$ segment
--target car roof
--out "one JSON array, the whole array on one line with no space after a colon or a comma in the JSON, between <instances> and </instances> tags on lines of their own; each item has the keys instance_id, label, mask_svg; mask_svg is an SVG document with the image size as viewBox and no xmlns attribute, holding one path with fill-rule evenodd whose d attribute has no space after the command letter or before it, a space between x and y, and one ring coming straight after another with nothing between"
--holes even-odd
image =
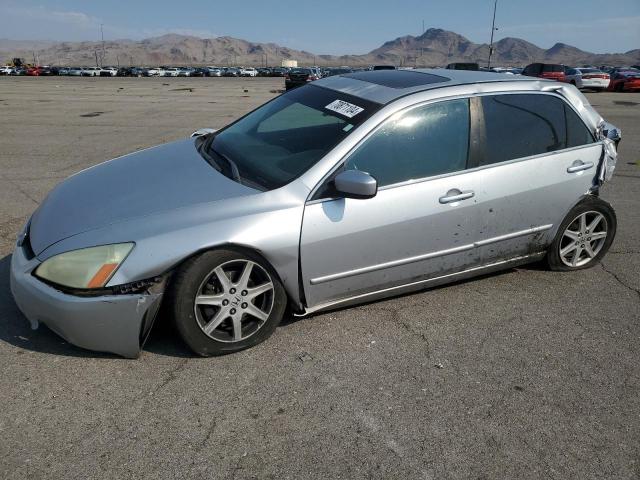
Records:
<instances>
[{"instance_id":1,"label":"car roof","mask_svg":"<svg viewBox=\"0 0 640 480\"><path fill-rule=\"evenodd\" d=\"M382 104L386 104L398 98L422 91L439 88L473 84L522 81L527 82L539 81L540 79L523 76L479 71L436 69L415 69L413 70L386 70L358 72L332 76L318 80L313 84Z\"/></svg>"}]
</instances>

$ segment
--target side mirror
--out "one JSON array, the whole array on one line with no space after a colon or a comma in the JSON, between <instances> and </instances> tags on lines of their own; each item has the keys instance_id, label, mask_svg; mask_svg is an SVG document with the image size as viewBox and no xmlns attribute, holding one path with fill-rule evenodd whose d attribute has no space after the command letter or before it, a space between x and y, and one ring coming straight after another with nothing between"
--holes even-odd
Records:
<instances>
[{"instance_id":1,"label":"side mirror","mask_svg":"<svg viewBox=\"0 0 640 480\"><path fill-rule=\"evenodd\" d=\"M216 131L216 129L206 128L202 128L197 130L190 135L192 137L191 138L205 135Z\"/></svg>"},{"instance_id":2,"label":"side mirror","mask_svg":"<svg viewBox=\"0 0 640 480\"><path fill-rule=\"evenodd\" d=\"M357 170L347 170L338 174L334 179L334 186L337 193L344 198L365 199L374 197L377 193L377 180L367 173Z\"/></svg>"}]
</instances>

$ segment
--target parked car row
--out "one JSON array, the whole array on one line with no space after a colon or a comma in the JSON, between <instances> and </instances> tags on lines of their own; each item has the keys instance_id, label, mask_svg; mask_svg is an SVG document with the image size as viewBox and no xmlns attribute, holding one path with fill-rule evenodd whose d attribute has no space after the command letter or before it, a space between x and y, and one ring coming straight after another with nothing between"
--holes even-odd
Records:
<instances>
[{"instance_id":1,"label":"parked car row","mask_svg":"<svg viewBox=\"0 0 640 480\"><path fill-rule=\"evenodd\" d=\"M53 67L45 66L25 67L3 66L0 70L0 75L20 75L41 76L48 75L102 77L126 76L145 77L157 76L164 77L189 77L193 76L206 77L255 77L259 76L266 77L283 77L292 69L285 67L266 67L262 68L246 67L219 67L215 66L197 67L173 67L169 66L149 67L117 67L113 66L97 67Z\"/></svg>"},{"instance_id":2,"label":"parked car row","mask_svg":"<svg viewBox=\"0 0 640 480\"><path fill-rule=\"evenodd\" d=\"M587 89L597 91L601 91L605 90L618 92L629 91L640 91L640 69L633 67L615 67L603 66L597 67L589 65L585 65L581 67L571 67L559 64L534 63L529 65L523 70L522 74L527 76L551 79L572 84L581 89Z\"/></svg>"},{"instance_id":3,"label":"parked car row","mask_svg":"<svg viewBox=\"0 0 640 480\"><path fill-rule=\"evenodd\" d=\"M93 67L15 66L5 66L0 68L0 75L16 75L39 76L56 75L67 76L104 77L129 76L148 77L284 77L286 89L290 89L324 77L345 74L365 70L392 70L398 67L391 65L372 65L374 66L353 68L349 66L321 68L316 66L310 67L219 67L215 66L197 67L174 67L170 66L148 67L117 67L113 66ZM577 88L598 91L640 91L640 66L636 65L625 67L597 66L586 65L579 67L572 67L560 64L540 63L532 63L523 68L513 67L499 67L485 68L474 62L461 63L449 63L445 68L451 70L467 70L484 71L549 79L574 84ZM398 69L411 69L411 67L402 67Z\"/></svg>"}]
</instances>

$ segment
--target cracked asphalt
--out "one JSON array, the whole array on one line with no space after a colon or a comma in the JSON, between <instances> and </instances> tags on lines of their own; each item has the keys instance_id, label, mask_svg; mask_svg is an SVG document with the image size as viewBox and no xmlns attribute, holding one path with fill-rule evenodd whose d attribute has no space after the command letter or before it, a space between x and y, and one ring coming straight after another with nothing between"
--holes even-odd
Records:
<instances>
[{"instance_id":1,"label":"cracked asphalt","mask_svg":"<svg viewBox=\"0 0 640 480\"><path fill-rule=\"evenodd\" d=\"M154 330L142 356L136 361L85 351L70 345L44 327L33 332L10 297L8 275L10 256L17 231L47 193L57 182L82 169L131 151L184 137L199 127L219 127L272 97L282 86L282 79L156 79L0 78L0 479L168 478L351 479L367 478L446 479L635 479L640 478L640 246L640 96L636 94L587 94L600 113L624 131L616 175L602 193L618 212L618 238L601 265L580 272L554 273L535 265L375 303L301 319L286 319L270 340L251 350L220 358L194 358L162 318Z\"/></svg>"}]
</instances>

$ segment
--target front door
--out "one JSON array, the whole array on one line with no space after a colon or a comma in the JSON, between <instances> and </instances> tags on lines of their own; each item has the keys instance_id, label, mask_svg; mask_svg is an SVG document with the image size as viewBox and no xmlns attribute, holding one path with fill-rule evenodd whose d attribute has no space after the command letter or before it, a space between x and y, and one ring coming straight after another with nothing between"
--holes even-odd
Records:
<instances>
[{"instance_id":1,"label":"front door","mask_svg":"<svg viewBox=\"0 0 640 480\"><path fill-rule=\"evenodd\" d=\"M346 160L343 168L367 171L378 181L379 189L376 197L364 200L356 199L332 198L330 188L320 189L320 194L312 198L305 207L301 238L301 261L303 286L308 309L339 300L447 274L477 265L479 258L473 244L478 238L479 213L475 197L480 188L481 171L466 171L469 151L469 99L458 99L420 106L395 115L365 139Z\"/></svg>"}]
</instances>

